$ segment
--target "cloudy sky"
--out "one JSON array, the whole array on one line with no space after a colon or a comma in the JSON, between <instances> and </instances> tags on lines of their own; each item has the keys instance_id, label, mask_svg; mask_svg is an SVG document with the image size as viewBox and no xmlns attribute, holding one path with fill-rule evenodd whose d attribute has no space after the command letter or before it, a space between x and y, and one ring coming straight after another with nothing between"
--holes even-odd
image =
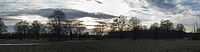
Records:
<instances>
[{"instance_id":1,"label":"cloudy sky","mask_svg":"<svg viewBox=\"0 0 200 52\"><path fill-rule=\"evenodd\" d=\"M142 24L148 26L153 23L156 22L158 22L163 19L168 19L172 21L175 24L181 23L184 24L187 30L187 31L191 31L193 26L194 22L197 21L200 23L200 11L197 11L198 9L200 10L200 0L0 0L0 16L5 18L6 25L11 26L15 24L16 22L17 21L22 20L26 20L30 21L37 20L41 21L44 23L48 20L47 18L50 13L51 13L53 9L58 8L59 8L63 9L66 14L68 18L72 19L79 18L83 18L93 17L96 19L103 17L101 16L106 17L103 19L108 19L112 18L116 16L122 15L130 17L137 17L142 20ZM100 13L104 13L102 14L96 14L97 12Z\"/></svg>"}]
</instances>

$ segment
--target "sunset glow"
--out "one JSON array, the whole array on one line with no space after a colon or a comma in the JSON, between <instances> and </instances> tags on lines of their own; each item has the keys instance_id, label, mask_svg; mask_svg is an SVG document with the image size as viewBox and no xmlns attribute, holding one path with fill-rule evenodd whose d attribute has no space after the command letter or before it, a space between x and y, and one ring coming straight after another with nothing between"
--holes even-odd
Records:
<instances>
[{"instance_id":1,"label":"sunset glow","mask_svg":"<svg viewBox=\"0 0 200 52\"><path fill-rule=\"evenodd\" d=\"M100 24L96 22L100 20L97 20L97 18L88 17L84 17L82 18L77 19L84 22L82 22L86 27L88 29L94 29L95 27L95 25L99 25Z\"/></svg>"}]
</instances>

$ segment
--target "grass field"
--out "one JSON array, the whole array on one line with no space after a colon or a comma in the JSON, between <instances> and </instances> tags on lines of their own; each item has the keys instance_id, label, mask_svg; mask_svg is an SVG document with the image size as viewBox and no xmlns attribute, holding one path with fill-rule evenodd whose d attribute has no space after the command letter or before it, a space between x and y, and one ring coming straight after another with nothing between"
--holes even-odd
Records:
<instances>
[{"instance_id":1,"label":"grass field","mask_svg":"<svg viewBox=\"0 0 200 52\"><path fill-rule=\"evenodd\" d=\"M21 43L19 44L26 43L37 43L34 45L11 45L0 45L0 52L200 52L200 41L196 40L82 40L64 41L30 41L22 41L16 40L14 41L1 41L0 44L5 44L10 43L8 44Z\"/></svg>"}]
</instances>

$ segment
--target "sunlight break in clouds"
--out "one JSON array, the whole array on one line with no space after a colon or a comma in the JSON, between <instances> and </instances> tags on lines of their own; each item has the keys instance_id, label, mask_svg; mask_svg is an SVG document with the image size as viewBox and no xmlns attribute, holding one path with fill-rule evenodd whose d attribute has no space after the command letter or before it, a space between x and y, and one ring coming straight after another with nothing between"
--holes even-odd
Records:
<instances>
[{"instance_id":1,"label":"sunlight break in clouds","mask_svg":"<svg viewBox=\"0 0 200 52\"><path fill-rule=\"evenodd\" d=\"M95 27L95 25L99 25L100 24L96 22L98 21L102 21L101 20L97 18L88 17L85 17L77 19L84 22L82 22L86 27L88 29L94 29Z\"/></svg>"},{"instance_id":2,"label":"sunlight break in clouds","mask_svg":"<svg viewBox=\"0 0 200 52\"><path fill-rule=\"evenodd\" d=\"M48 22L48 18L42 17L43 16L33 15L24 15L20 16L14 16L16 17L12 16L11 16L7 18L11 18L15 19L24 20L30 23L31 23L36 20L41 22L42 24L46 24Z\"/></svg>"}]
</instances>

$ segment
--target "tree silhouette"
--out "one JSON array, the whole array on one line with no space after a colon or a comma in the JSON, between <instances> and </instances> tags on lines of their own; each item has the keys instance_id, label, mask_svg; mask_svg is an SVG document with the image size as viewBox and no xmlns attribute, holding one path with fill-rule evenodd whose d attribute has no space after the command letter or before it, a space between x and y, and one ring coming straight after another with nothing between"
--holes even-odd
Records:
<instances>
[{"instance_id":1,"label":"tree silhouette","mask_svg":"<svg viewBox=\"0 0 200 52\"><path fill-rule=\"evenodd\" d=\"M133 30L134 27L140 26L139 25L141 22L141 20L136 17L132 17L129 19L130 27L131 25Z\"/></svg>"},{"instance_id":2,"label":"tree silhouette","mask_svg":"<svg viewBox=\"0 0 200 52\"><path fill-rule=\"evenodd\" d=\"M74 36L73 31L74 33L74 28L73 24L74 26L73 22L75 21L71 20L65 20L63 26L63 34L68 35L69 35L71 40L72 40Z\"/></svg>"},{"instance_id":3,"label":"tree silhouette","mask_svg":"<svg viewBox=\"0 0 200 52\"><path fill-rule=\"evenodd\" d=\"M65 15L64 11L63 13L61 9L57 9L53 11L52 15L49 16L50 20L50 22L48 23L51 28L50 28L52 33L56 36L58 40L61 40L61 36L63 33L63 23L66 19L65 20Z\"/></svg>"},{"instance_id":4,"label":"tree silhouette","mask_svg":"<svg viewBox=\"0 0 200 52\"><path fill-rule=\"evenodd\" d=\"M48 25L44 24L43 23L41 27L40 25L40 34L49 34L51 30L49 30L50 28Z\"/></svg>"},{"instance_id":5,"label":"tree silhouette","mask_svg":"<svg viewBox=\"0 0 200 52\"><path fill-rule=\"evenodd\" d=\"M125 26L126 26L125 22L126 24L126 17L124 16L118 16L120 17L116 17L118 18L114 20L114 24L115 22L117 26L117 28L119 31L123 31Z\"/></svg>"},{"instance_id":6,"label":"tree silhouette","mask_svg":"<svg viewBox=\"0 0 200 52\"><path fill-rule=\"evenodd\" d=\"M140 28L139 24L141 23L141 20L136 17L131 17L129 20L130 25L131 29L132 32L133 30L133 33L132 33L134 36L134 40L138 39L137 38L138 33L140 29L139 26Z\"/></svg>"},{"instance_id":7,"label":"tree silhouette","mask_svg":"<svg viewBox=\"0 0 200 52\"><path fill-rule=\"evenodd\" d=\"M162 30L168 31L173 29L173 23L169 20L161 20L161 23L159 28Z\"/></svg>"},{"instance_id":8,"label":"tree silhouette","mask_svg":"<svg viewBox=\"0 0 200 52\"><path fill-rule=\"evenodd\" d=\"M198 28L197 31L197 33L200 33L200 28Z\"/></svg>"},{"instance_id":9,"label":"tree silhouette","mask_svg":"<svg viewBox=\"0 0 200 52\"><path fill-rule=\"evenodd\" d=\"M159 29L163 31L162 34L164 35L168 35L164 37L168 37L168 39L172 38L173 37L174 29L175 31L173 24L170 20L161 20Z\"/></svg>"},{"instance_id":10,"label":"tree silhouette","mask_svg":"<svg viewBox=\"0 0 200 52\"><path fill-rule=\"evenodd\" d=\"M2 33L7 32L6 28L8 27L4 24L3 18L0 18L0 35L2 35Z\"/></svg>"},{"instance_id":11,"label":"tree silhouette","mask_svg":"<svg viewBox=\"0 0 200 52\"><path fill-rule=\"evenodd\" d=\"M93 29L93 31L97 34L95 35L101 36L102 36L102 35L104 32L105 26L107 26L107 23L103 22L98 22L99 24L100 25Z\"/></svg>"},{"instance_id":12,"label":"tree silhouette","mask_svg":"<svg viewBox=\"0 0 200 52\"><path fill-rule=\"evenodd\" d=\"M83 33L86 28L85 27L82 23L82 21L77 21L73 24L73 28L75 29L73 29L75 33L75 34L80 35Z\"/></svg>"},{"instance_id":13,"label":"tree silhouette","mask_svg":"<svg viewBox=\"0 0 200 52\"><path fill-rule=\"evenodd\" d=\"M31 34L33 34L34 35L36 39L38 39L40 35L40 33L42 29L41 30L42 26L41 22L40 22L36 20L35 22L34 20L30 27L32 28L30 28Z\"/></svg>"},{"instance_id":14,"label":"tree silhouette","mask_svg":"<svg viewBox=\"0 0 200 52\"><path fill-rule=\"evenodd\" d=\"M176 29L178 31L184 32L185 30L185 28L183 24L177 24Z\"/></svg>"},{"instance_id":15,"label":"tree silhouette","mask_svg":"<svg viewBox=\"0 0 200 52\"><path fill-rule=\"evenodd\" d=\"M30 33L29 32L30 26L29 28L29 23L26 21L21 21L17 23L16 23L14 27L15 31L18 35L20 37L17 37L22 39L26 37L26 34Z\"/></svg>"},{"instance_id":16,"label":"tree silhouette","mask_svg":"<svg viewBox=\"0 0 200 52\"><path fill-rule=\"evenodd\" d=\"M29 23L26 21L21 21L17 23L16 23L14 27L16 32L17 33L24 34L28 34L29 27Z\"/></svg>"},{"instance_id":17,"label":"tree silhouette","mask_svg":"<svg viewBox=\"0 0 200 52\"><path fill-rule=\"evenodd\" d=\"M135 26L133 30L132 30L134 34L134 40L138 39L137 38L138 33L140 30L139 26L136 27Z\"/></svg>"},{"instance_id":18,"label":"tree silhouette","mask_svg":"<svg viewBox=\"0 0 200 52\"><path fill-rule=\"evenodd\" d=\"M116 30L120 32L120 36L122 40L123 38L123 37L122 33L124 29L124 28L126 25L126 17L124 16L118 16L120 17L115 17L117 18L113 20L115 21L112 22L114 22L111 27L116 29L113 29L115 32Z\"/></svg>"},{"instance_id":19,"label":"tree silhouette","mask_svg":"<svg viewBox=\"0 0 200 52\"><path fill-rule=\"evenodd\" d=\"M150 29L154 35L154 39L157 40L158 38L158 34L157 33L159 30L159 24L157 23L153 23L150 28Z\"/></svg>"},{"instance_id":20,"label":"tree silhouette","mask_svg":"<svg viewBox=\"0 0 200 52\"><path fill-rule=\"evenodd\" d=\"M76 36L78 36L79 40L82 34L83 35L85 31L86 28L85 27L82 23L82 21L76 21L75 23L74 21L73 27L73 31Z\"/></svg>"},{"instance_id":21,"label":"tree silhouette","mask_svg":"<svg viewBox=\"0 0 200 52\"><path fill-rule=\"evenodd\" d=\"M198 24L197 19L193 25L193 32L196 33L197 33L197 31L199 27L198 28Z\"/></svg>"},{"instance_id":22,"label":"tree silhouette","mask_svg":"<svg viewBox=\"0 0 200 52\"><path fill-rule=\"evenodd\" d=\"M65 32L62 32L66 35L72 35L73 29L72 22L74 21L67 20L66 20L64 25L63 23L63 31Z\"/></svg>"},{"instance_id":23,"label":"tree silhouette","mask_svg":"<svg viewBox=\"0 0 200 52\"><path fill-rule=\"evenodd\" d=\"M153 23L150 27L149 29L152 30L159 28L159 24L157 23Z\"/></svg>"},{"instance_id":24,"label":"tree silhouette","mask_svg":"<svg viewBox=\"0 0 200 52\"><path fill-rule=\"evenodd\" d=\"M96 33L97 36L102 36L102 35L104 31L103 27L97 27L92 30Z\"/></svg>"}]
</instances>

